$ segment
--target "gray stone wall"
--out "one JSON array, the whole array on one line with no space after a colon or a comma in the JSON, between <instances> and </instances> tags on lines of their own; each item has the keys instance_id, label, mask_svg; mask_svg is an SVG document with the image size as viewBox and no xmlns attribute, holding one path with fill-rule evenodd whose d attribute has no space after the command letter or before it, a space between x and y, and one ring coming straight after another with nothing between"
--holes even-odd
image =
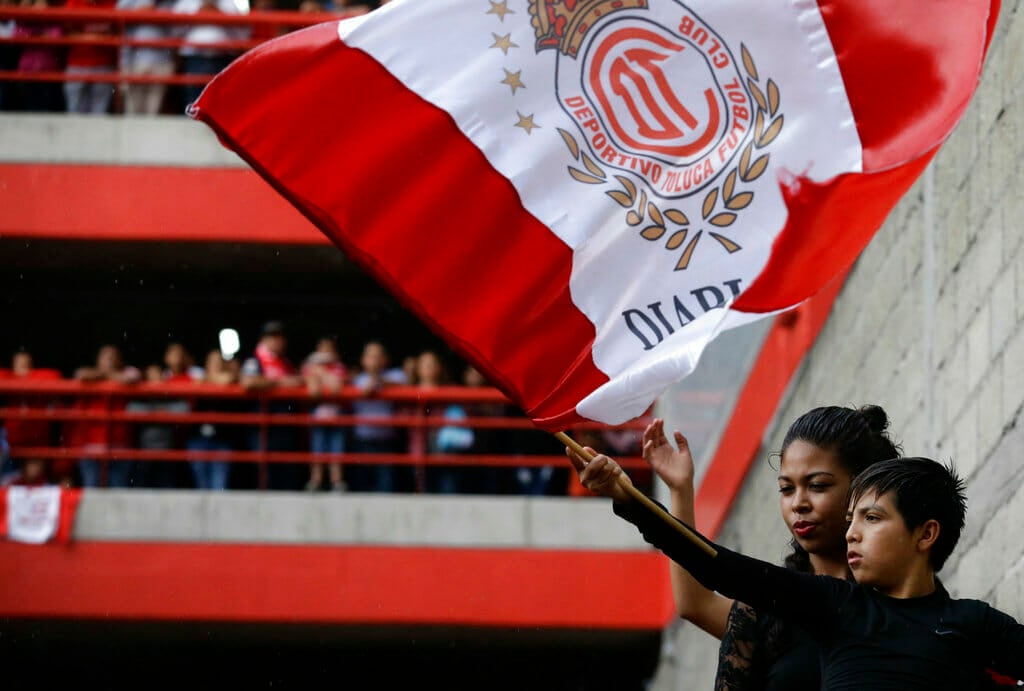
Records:
<instances>
[{"instance_id":1,"label":"gray stone wall","mask_svg":"<svg viewBox=\"0 0 1024 691\"><path fill-rule=\"evenodd\" d=\"M901 202L857 262L821 334L791 384L719 539L725 545L778 562L786 551L787 534L778 513L775 474L766 457L779 446L789 422L816 405L877 403L889 412L895 434L907 455L925 455L955 463L968 480L968 524L961 542L941 575L954 596L985 599L1024 622L1024 542L1019 531L1024 522L1024 430L1018 424L1024 397L1024 129L1020 116L1024 101L1024 1L1004 0L981 86L965 116L926 173ZM662 662L650 688L660 690L712 689L719 642L682 621L668 629Z\"/></svg>"}]
</instances>

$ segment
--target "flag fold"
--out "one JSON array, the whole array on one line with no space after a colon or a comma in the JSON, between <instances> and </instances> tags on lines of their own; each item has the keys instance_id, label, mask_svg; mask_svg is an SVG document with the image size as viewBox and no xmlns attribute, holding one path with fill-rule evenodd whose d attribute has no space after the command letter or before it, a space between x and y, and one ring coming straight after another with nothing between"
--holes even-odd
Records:
<instances>
[{"instance_id":1,"label":"flag fold","mask_svg":"<svg viewBox=\"0 0 1024 691\"><path fill-rule=\"evenodd\" d=\"M395 0L369 14L288 34L248 51L213 80L190 110L345 252L504 392L539 426L556 431L582 419L617 424L643 413L666 387L695 369L705 346L723 330L793 307L848 268L960 120L977 86L998 7L998 0L934 0L925 13L915 0Z\"/></svg>"}]
</instances>

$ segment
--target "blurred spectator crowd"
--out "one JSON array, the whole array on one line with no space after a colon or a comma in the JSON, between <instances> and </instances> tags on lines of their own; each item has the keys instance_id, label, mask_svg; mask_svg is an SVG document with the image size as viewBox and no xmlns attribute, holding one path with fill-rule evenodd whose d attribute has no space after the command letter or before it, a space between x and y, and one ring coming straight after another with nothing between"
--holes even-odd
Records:
<instances>
[{"instance_id":1,"label":"blurred spectator crowd","mask_svg":"<svg viewBox=\"0 0 1024 691\"><path fill-rule=\"evenodd\" d=\"M218 73L245 50L223 45L233 41L264 41L292 30L269 23L237 24L184 24L125 22L123 33L113 21L72 22L54 19L0 20L0 39L10 40L0 44L0 70L22 73L64 73L64 81L0 80L0 110L10 111L150 115L165 113L181 114L197 98L204 84L170 85L165 80L173 75L212 75ZM48 8L164 11L192 15L217 13L243 15L262 12L288 12L350 14L365 13L381 4L381 0L268 0L243 0L0 0L0 6L32 7L44 11ZM156 45L118 45L118 36L140 43L148 40ZM148 80L118 83L115 74ZM38 42L44 39L73 39L69 44ZM167 40L181 41L180 46L167 47Z\"/></svg>"},{"instance_id":2,"label":"blurred spectator crowd","mask_svg":"<svg viewBox=\"0 0 1024 691\"><path fill-rule=\"evenodd\" d=\"M106 343L99 348L94 362L68 374L38 365L29 351L15 352L7 369L0 369L0 380L24 382L73 379L82 382L110 382L130 388L127 396L82 396L59 400L25 391L0 395L0 405L12 411L62 406L76 412L186 413L189 422L115 421L92 418L54 420L7 415L0 423L0 452L3 484L61 484L66 486L224 489L267 489L318 492L377 492L556 495L585 493L566 466L500 464L430 465L384 462L346 463L346 454L445 454L518 456L563 454L565 448L551 434L523 425L473 427L459 422L469 417L523 419L520 411L505 402L459 401L457 396L435 403L427 391L437 387L484 387L490 385L475 367L428 349L393 364L387 345L375 339L363 343L357 362L343 362L335 337L320 337L311 352L299 361L291 360L284 323L272 321L263 324L253 350L240 356L214 348L204 354L200 364L182 342L168 343L160 362L127 365L118 346ZM574 435L582 443L621 456L639 454L639 431L631 429L581 430ZM180 386L163 388L164 395L132 395L144 381L156 385L195 383L233 388L237 395L187 396ZM252 425L224 421L223 413L256 413L262 409L264 413L306 415L305 424ZM310 454L310 463L233 461L231 451L303 452ZM118 449L183 450L197 457L186 461L118 459ZM388 386L416 386L425 393L414 405L377 395ZM11 449L76 448L75 458L60 454L10 454ZM438 424L419 426L392 422L399 416L437 416ZM274 389L286 390L296 395L263 397L258 394ZM354 425L336 420L340 416L356 416Z\"/></svg>"},{"instance_id":3,"label":"blurred spectator crowd","mask_svg":"<svg viewBox=\"0 0 1024 691\"><path fill-rule=\"evenodd\" d=\"M68 407L83 418L54 420L0 416L0 484L61 484L67 486L277 490L515 494L584 493L565 466L472 464L423 467L406 463L345 463L345 454L561 455L564 447L552 435L531 428L475 428L457 423L468 416L522 418L521 412L503 403L450 403L412 407L376 396L385 387L489 386L479 371L429 349L393 364L387 343L367 341L355 362L342 362L336 338L322 337L301 361L290 360L284 326L279 322L266 323L252 352L239 357L214 348L196 357L183 343L169 343L159 362L128 364L117 344L99 346L94 362L67 373L36 363L30 351L15 352L8 367L0 367L0 379L112 382L124 385L194 382L239 389L243 395L177 398L166 396L87 397L55 401L32 395L0 396L0 405L9 409ZM41 14L31 20L0 20L0 50L0 72L62 74L62 80L0 80L0 110L29 112L122 113L134 115L181 114L199 95L203 84L173 84L163 80L176 75L214 75L244 51L224 43L269 40L292 29L267 22L230 24L73 21L45 17L47 8L161 11L193 15L281 12L357 14L374 9L388 0L0 0L0 5L36 8ZM259 426L224 422L223 414L260 412L261 401L246 395L280 387L299 389L305 394L295 399L271 398L266 413L311 415L313 424ZM638 430L585 431L576 434L580 442L619 455L639 454ZM125 412L191 414L194 423L114 422L98 420L112 408ZM306 452L319 460L311 463L231 461L232 451ZM187 461L117 459L117 451L125 450L184 450L197 456ZM422 427L386 423L400 415L431 415L453 422ZM11 455L11 449L74 448L79 457ZM340 425L335 418L351 414L377 424ZM330 396L346 387L361 393L351 400ZM122 45L121 39L166 43L162 45Z\"/></svg>"}]
</instances>

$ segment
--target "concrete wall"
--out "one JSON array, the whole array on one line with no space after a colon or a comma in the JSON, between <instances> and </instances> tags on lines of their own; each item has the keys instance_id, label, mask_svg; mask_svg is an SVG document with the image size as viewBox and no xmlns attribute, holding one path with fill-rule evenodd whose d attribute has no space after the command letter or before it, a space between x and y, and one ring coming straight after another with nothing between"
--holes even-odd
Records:
<instances>
[{"instance_id":1,"label":"concrete wall","mask_svg":"<svg viewBox=\"0 0 1024 691\"><path fill-rule=\"evenodd\" d=\"M616 551L646 551L647 546L638 539L636 528L613 515L606 501L596 498L432 496L428 495L400 496L353 493L338 499L339 495L252 491L206 492L189 490L95 489L84 492L74 525L74 539L88 541L410 546L603 550Z\"/></svg>"},{"instance_id":2,"label":"concrete wall","mask_svg":"<svg viewBox=\"0 0 1024 691\"><path fill-rule=\"evenodd\" d=\"M777 449L790 422L816 405L877 403L887 410L906 454L954 461L968 480L969 506L966 532L942 575L954 596L982 598L1024 621L1024 541L1018 536L1024 517L1024 431L1017 425L1024 399L1024 250L1024 127L1019 116L1024 102L1024 1L1005 0L980 89L965 116L928 171L897 208L858 261L824 329L784 399L720 538L722 544L778 562L786 551L787 534L778 514L775 474L766 461L769 452ZM712 689L719 643L683 621L670 630L662 662L652 690Z\"/></svg>"},{"instance_id":3,"label":"concrete wall","mask_svg":"<svg viewBox=\"0 0 1024 691\"><path fill-rule=\"evenodd\" d=\"M183 115L143 117L32 113L28 114L0 113L0 161L14 163L52 163L243 168L247 166L236 154L221 146L210 128Z\"/></svg>"}]
</instances>

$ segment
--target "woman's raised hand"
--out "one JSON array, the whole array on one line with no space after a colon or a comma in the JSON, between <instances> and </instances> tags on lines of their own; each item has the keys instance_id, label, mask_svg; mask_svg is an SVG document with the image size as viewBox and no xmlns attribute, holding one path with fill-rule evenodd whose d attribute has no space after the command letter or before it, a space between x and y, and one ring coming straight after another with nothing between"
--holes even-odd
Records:
<instances>
[{"instance_id":1,"label":"woman's raised hand","mask_svg":"<svg viewBox=\"0 0 1024 691\"><path fill-rule=\"evenodd\" d=\"M694 479L694 465L687 440L681 432L674 431L675 448L670 442L664 431L664 420L659 418L648 425L642 436L642 456L671 490L678 490L692 487Z\"/></svg>"}]
</instances>

